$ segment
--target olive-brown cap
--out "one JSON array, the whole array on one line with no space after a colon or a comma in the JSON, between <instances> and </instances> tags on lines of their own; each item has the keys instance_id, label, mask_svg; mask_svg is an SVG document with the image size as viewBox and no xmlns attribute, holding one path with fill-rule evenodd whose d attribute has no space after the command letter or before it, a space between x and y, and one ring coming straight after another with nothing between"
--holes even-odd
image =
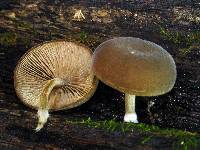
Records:
<instances>
[{"instance_id":1,"label":"olive-brown cap","mask_svg":"<svg viewBox=\"0 0 200 150\"><path fill-rule=\"evenodd\" d=\"M53 88L49 96L48 108L51 110L57 110L71 108L79 105L87 101L93 94L96 89L98 81L94 75L91 68L92 62L92 53L90 49L84 46L63 40L57 40L44 43L32 48L25 53L20 60L17 65L15 69L14 75L14 79L15 89L18 96L24 103L31 107L35 108L39 107L40 96L45 85L49 80L56 79L60 79L64 81L65 85L58 87Z\"/></svg>"},{"instance_id":2,"label":"olive-brown cap","mask_svg":"<svg viewBox=\"0 0 200 150\"><path fill-rule=\"evenodd\" d=\"M95 74L99 79L108 85L122 92L127 93L132 95L145 96L154 96L163 94L169 92L173 88L176 78L176 68L175 63L172 57L168 52L158 45L154 43L144 40L138 38L128 37L119 37L104 42L97 47L93 55L93 65L92 67Z\"/></svg>"}]
</instances>

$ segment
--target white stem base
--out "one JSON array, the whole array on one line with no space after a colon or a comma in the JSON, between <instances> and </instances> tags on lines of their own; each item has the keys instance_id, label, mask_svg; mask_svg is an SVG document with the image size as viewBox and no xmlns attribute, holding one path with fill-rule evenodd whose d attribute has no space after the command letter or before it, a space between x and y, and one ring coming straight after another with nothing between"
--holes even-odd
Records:
<instances>
[{"instance_id":1,"label":"white stem base","mask_svg":"<svg viewBox=\"0 0 200 150\"><path fill-rule=\"evenodd\" d=\"M49 116L48 110L46 109L39 109L37 113L38 117L38 124L35 130L36 130L36 132L40 131L43 127L45 123L46 123Z\"/></svg>"},{"instance_id":2,"label":"white stem base","mask_svg":"<svg viewBox=\"0 0 200 150\"><path fill-rule=\"evenodd\" d=\"M124 120L125 122L129 122L138 123L137 116L135 109L135 95L125 94L125 113Z\"/></svg>"},{"instance_id":3,"label":"white stem base","mask_svg":"<svg viewBox=\"0 0 200 150\"><path fill-rule=\"evenodd\" d=\"M137 116L137 114L135 113L128 113L126 114L125 114L124 118L124 122L129 122L138 123Z\"/></svg>"}]
</instances>

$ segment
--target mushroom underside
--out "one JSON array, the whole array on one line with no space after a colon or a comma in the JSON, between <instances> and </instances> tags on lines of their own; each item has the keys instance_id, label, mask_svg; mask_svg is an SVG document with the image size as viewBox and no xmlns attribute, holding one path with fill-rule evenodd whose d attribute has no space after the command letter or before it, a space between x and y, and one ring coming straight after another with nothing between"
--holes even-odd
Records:
<instances>
[{"instance_id":1,"label":"mushroom underside","mask_svg":"<svg viewBox=\"0 0 200 150\"><path fill-rule=\"evenodd\" d=\"M52 41L44 43L33 48L26 52L19 61L16 67L14 77L15 85L15 89L18 96L22 102L31 107L37 109L39 115L45 115L43 119L42 116L38 116L39 120L39 122L43 122L47 120L48 116L46 110L55 111L63 109L67 109L75 107L87 101L93 94L97 86L98 81L95 77L91 69L92 55L91 50L86 47L82 45L62 40ZM39 123L41 127L41 123Z\"/></svg>"}]
</instances>

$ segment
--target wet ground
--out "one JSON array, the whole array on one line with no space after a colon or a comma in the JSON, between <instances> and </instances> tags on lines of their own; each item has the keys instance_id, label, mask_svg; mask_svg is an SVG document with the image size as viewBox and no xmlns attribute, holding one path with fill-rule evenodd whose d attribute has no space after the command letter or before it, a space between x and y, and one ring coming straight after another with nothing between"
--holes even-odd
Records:
<instances>
[{"instance_id":1,"label":"wet ground","mask_svg":"<svg viewBox=\"0 0 200 150\"><path fill-rule=\"evenodd\" d=\"M13 87L13 71L19 58L31 47L39 43L49 40L64 38L71 41L78 41L88 46L94 50L100 43L110 38L120 36L128 36L137 37L157 43L167 50L173 57L177 66L177 80L175 86L171 92L162 96L156 97L136 97L136 110L139 116L139 121L144 123L153 124L164 127L172 127L186 130L200 132L200 126L200 39L200 4L196 1L167 1L163 2L147 1L127 1L123 3L117 2L107 2L83 1L37 1L18 1L4 0L0 2L0 115L2 119L1 124L3 136L9 135L17 140L22 139L26 139L27 133L32 134L31 131L36 123L36 119L34 115L35 111L28 108L23 105L16 96ZM102 83L100 83L96 93L88 102L79 107L69 110L52 113L52 124L57 124L55 120L63 120L66 118L86 118L90 117L95 120L115 119L121 121L123 120L124 110L124 94L110 88ZM85 16L85 19L78 20L73 18L74 14L80 8ZM36 140L41 134L29 138L35 141L37 146L41 146ZM53 127L50 123L47 128L50 133ZM61 123L57 128L67 127ZM61 143L56 142L57 149ZM42 138L48 136L41 133ZM23 137L19 137L21 131ZM79 132L81 129L74 128ZM73 134L69 133L71 139ZM7 116L11 117L11 122ZM62 133L62 138L66 138ZM62 148L66 146L61 144ZM54 137L58 135L51 135ZM49 140L56 140L54 138ZM44 141L47 145L49 143ZM109 138L115 137L114 135ZM83 146L82 148L88 148Z\"/></svg>"}]
</instances>

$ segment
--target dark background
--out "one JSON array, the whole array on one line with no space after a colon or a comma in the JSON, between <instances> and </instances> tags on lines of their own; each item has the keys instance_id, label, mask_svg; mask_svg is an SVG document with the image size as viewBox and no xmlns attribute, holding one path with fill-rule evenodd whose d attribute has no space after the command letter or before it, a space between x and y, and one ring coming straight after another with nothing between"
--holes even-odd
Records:
<instances>
[{"instance_id":1,"label":"dark background","mask_svg":"<svg viewBox=\"0 0 200 150\"><path fill-rule=\"evenodd\" d=\"M22 55L30 48L35 45L45 41L57 39L66 39L70 41L77 41L88 46L93 50L102 42L112 37L125 36L137 37L157 43L167 50L173 57L177 66L177 81L172 91L164 95L157 97L136 97L136 110L138 114L139 122L157 125L163 127L171 127L191 131L200 132L200 39L200 6L198 1L186 0L168 0L164 1L158 0L106 1L101 1L93 0L89 1L35 0L1 0L0 3L0 118L0 140L0 145L6 149L15 149L19 148L30 149L38 148L45 149L63 149L67 147L73 149L80 148L84 149L93 148L89 145L96 145L96 149L110 149L109 145L118 145L112 140L118 139L119 135L107 135L102 131L95 130L93 131L80 127L65 124L65 119L84 119L90 117L95 120L104 120L115 119L119 121L123 121L124 109L124 94L117 91L107 86L100 82L97 90L94 96L87 102L79 107L68 110L53 112L45 128L41 132L36 134L33 130L37 123L36 111L26 107L20 101L15 94L13 83L13 72L17 62ZM73 18L77 9L81 9L86 19L79 21ZM94 135L101 138L95 141L84 141L83 139L91 139L93 134ZM124 143L126 148L129 142L126 134ZM84 137L88 132L92 133L90 137ZM82 141L81 146L75 147ZM111 140L111 144L104 142ZM100 141L99 148L96 141ZM157 145L162 145L157 140ZM104 146L101 145L103 140ZM109 138L103 138L104 136Z\"/></svg>"}]
</instances>

